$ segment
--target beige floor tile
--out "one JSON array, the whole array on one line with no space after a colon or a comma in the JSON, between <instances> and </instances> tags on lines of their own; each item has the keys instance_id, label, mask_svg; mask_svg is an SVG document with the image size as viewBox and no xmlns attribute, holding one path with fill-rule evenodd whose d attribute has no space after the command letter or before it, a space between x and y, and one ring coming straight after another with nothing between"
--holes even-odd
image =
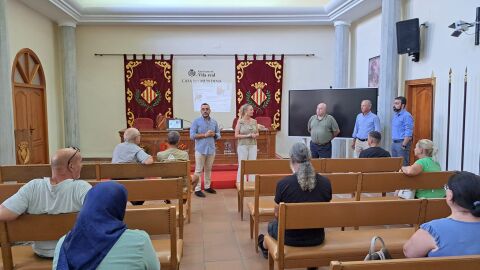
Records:
<instances>
[{"instance_id":1,"label":"beige floor tile","mask_svg":"<svg viewBox=\"0 0 480 270\"><path fill-rule=\"evenodd\" d=\"M241 257L240 252L237 246L235 245L223 244L225 245L218 245L207 247L206 246L204 251L205 255L205 261L207 262L218 261L222 261L239 260Z\"/></svg>"},{"instance_id":2,"label":"beige floor tile","mask_svg":"<svg viewBox=\"0 0 480 270\"><path fill-rule=\"evenodd\" d=\"M211 262L207 262L205 265L205 269L208 270L242 270L244 269L242 261L238 260L234 261L225 261Z\"/></svg>"}]
</instances>

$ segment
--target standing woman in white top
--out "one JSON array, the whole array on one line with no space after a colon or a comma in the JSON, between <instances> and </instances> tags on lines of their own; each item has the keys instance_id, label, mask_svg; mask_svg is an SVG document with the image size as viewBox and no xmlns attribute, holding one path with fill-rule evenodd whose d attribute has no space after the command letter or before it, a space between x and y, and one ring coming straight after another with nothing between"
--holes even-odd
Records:
<instances>
[{"instance_id":1,"label":"standing woman in white top","mask_svg":"<svg viewBox=\"0 0 480 270\"><path fill-rule=\"evenodd\" d=\"M253 107L249 104L245 104L240 107L239 111L240 117L236 124L235 131L235 136L238 140L237 145L238 161L237 184L240 180L240 172L241 160L256 160L257 156L257 143L256 139L259 135L258 130L259 130L258 125L256 120L252 118L253 114ZM254 181L253 176L249 176L249 181Z\"/></svg>"}]
</instances>

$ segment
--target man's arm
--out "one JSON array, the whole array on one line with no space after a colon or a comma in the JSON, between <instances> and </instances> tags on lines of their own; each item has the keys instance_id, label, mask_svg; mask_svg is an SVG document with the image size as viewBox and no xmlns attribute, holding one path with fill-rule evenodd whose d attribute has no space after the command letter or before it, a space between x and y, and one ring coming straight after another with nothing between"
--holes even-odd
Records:
<instances>
[{"instance_id":1,"label":"man's arm","mask_svg":"<svg viewBox=\"0 0 480 270\"><path fill-rule=\"evenodd\" d=\"M333 137L332 139L337 136L340 132L340 130L337 122L333 116L329 116L331 117L333 121L332 122L332 128L331 126L332 130Z\"/></svg>"},{"instance_id":2,"label":"man's arm","mask_svg":"<svg viewBox=\"0 0 480 270\"><path fill-rule=\"evenodd\" d=\"M11 211L2 204L1 206L0 204L0 221L10 221L14 220L18 218L19 214L16 213Z\"/></svg>"},{"instance_id":3,"label":"man's arm","mask_svg":"<svg viewBox=\"0 0 480 270\"><path fill-rule=\"evenodd\" d=\"M150 156L142 162L142 164L149 165L153 163L154 161L152 156Z\"/></svg>"},{"instance_id":4,"label":"man's arm","mask_svg":"<svg viewBox=\"0 0 480 270\"><path fill-rule=\"evenodd\" d=\"M191 140L193 140L197 139L197 133L196 135L197 129L197 121L194 120L190 128L190 136Z\"/></svg>"},{"instance_id":5,"label":"man's arm","mask_svg":"<svg viewBox=\"0 0 480 270\"><path fill-rule=\"evenodd\" d=\"M375 116L374 121L374 130L378 132L381 132L380 120L378 116Z\"/></svg>"},{"instance_id":6,"label":"man's arm","mask_svg":"<svg viewBox=\"0 0 480 270\"><path fill-rule=\"evenodd\" d=\"M307 129L310 134L311 132L311 127L312 117L310 117L310 118L307 125Z\"/></svg>"},{"instance_id":7,"label":"man's arm","mask_svg":"<svg viewBox=\"0 0 480 270\"><path fill-rule=\"evenodd\" d=\"M405 146L412 140L413 134L413 130L414 124L413 117L410 115L409 115L404 118L404 139L402 145Z\"/></svg>"},{"instance_id":8,"label":"man's arm","mask_svg":"<svg viewBox=\"0 0 480 270\"><path fill-rule=\"evenodd\" d=\"M352 135L353 140L353 144L355 144L355 140L357 137L358 128L358 124L359 120L357 115L356 120L354 125L354 129Z\"/></svg>"}]
</instances>

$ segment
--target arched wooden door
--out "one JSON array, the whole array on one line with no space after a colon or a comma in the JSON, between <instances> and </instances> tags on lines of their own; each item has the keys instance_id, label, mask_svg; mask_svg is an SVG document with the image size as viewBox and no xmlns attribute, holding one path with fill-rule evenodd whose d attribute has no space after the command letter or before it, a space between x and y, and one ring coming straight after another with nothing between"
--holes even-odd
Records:
<instances>
[{"instance_id":1,"label":"arched wooden door","mask_svg":"<svg viewBox=\"0 0 480 270\"><path fill-rule=\"evenodd\" d=\"M49 163L48 158L48 139L45 78L42 66L36 54L31 49L22 49L17 54L14 60L12 68L12 75L15 135L17 164L34 164Z\"/></svg>"}]
</instances>

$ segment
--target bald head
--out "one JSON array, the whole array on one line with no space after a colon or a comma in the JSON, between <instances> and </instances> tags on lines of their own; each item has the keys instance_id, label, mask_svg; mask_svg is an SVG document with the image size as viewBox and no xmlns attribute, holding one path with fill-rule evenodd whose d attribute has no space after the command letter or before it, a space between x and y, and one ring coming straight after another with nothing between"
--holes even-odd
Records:
<instances>
[{"instance_id":1,"label":"bald head","mask_svg":"<svg viewBox=\"0 0 480 270\"><path fill-rule=\"evenodd\" d=\"M140 136L140 133L138 129L134 128L129 128L125 130L124 135L124 141L132 143L135 143L137 137Z\"/></svg>"},{"instance_id":2,"label":"bald head","mask_svg":"<svg viewBox=\"0 0 480 270\"><path fill-rule=\"evenodd\" d=\"M51 159L51 165L52 169L66 168L68 164L68 160L78 151L72 148L63 148L58 150L57 150ZM76 158L78 157L73 157L72 160Z\"/></svg>"},{"instance_id":3,"label":"bald head","mask_svg":"<svg viewBox=\"0 0 480 270\"><path fill-rule=\"evenodd\" d=\"M80 173L82 166L82 158L80 153L78 149L68 148L63 148L58 150L57 150L51 159L52 177L53 182L58 183L66 179L77 179L80 177Z\"/></svg>"},{"instance_id":4,"label":"bald head","mask_svg":"<svg viewBox=\"0 0 480 270\"><path fill-rule=\"evenodd\" d=\"M363 100L361 103L361 112L365 114L368 114L366 113L370 112L372 104L370 100Z\"/></svg>"},{"instance_id":5,"label":"bald head","mask_svg":"<svg viewBox=\"0 0 480 270\"><path fill-rule=\"evenodd\" d=\"M317 105L316 112L317 116L323 117L326 114L327 110L327 105L325 103L321 103Z\"/></svg>"}]
</instances>

